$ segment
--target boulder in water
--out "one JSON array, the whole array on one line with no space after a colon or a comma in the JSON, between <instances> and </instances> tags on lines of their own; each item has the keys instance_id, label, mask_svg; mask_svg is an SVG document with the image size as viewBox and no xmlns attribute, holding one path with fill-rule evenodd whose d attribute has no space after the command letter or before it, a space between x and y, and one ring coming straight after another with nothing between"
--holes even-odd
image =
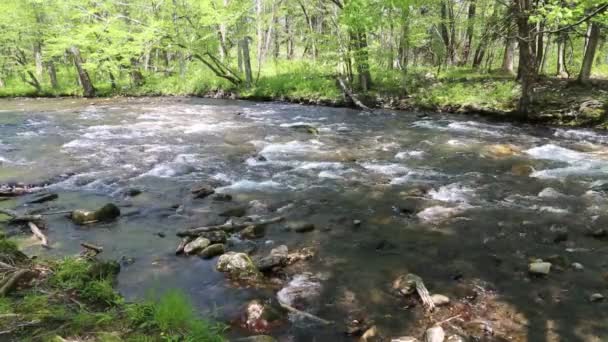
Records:
<instances>
[{"instance_id":1,"label":"boulder in water","mask_svg":"<svg viewBox=\"0 0 608 342\"><path fill-rule=\"evenodd\" d=\"M204 232L198 236L203 237L209 240L212 244L225 243L227 240L228 235L225 231L219 230L218 231Z\"/></svg>"},{"instance_id":2,"label":"boulder in water","mask_svg":"<svg viewBox=\"0 0 608 342\"><path fill-rule=\"evenodd\" d=\"M536 261L529 264L529 273L539 275L549 275L552 264L548 262L543 262L541 259L540 261Z\"/></svg>"},{"instance_id":3,"label":"boulder in water","mask_svg":"<svg viewBox=\"0 0 608 342\"><path fill-rule=\"evenodd\" d=\"M207 247L200 252L202 253L199 254L202 258L209 259L219 255L221 255L225 253L225 248L224 244L212 244Z\"/></svg>"},{"instance_id":4,"label":"boulder in water","mask_svg":"<svg viewBox=\"0 0 608 342\"><path fill-rule=\"evenodd\" d=\"M521 149L515 145L507 144L496 144L485 147L482 153L483 156L487 156L493 158L503 158L512 156L517 155L521 153Z\"/></svg>"},{"instance_id":5,"label":"boulder in water","mask_svg":"<svg viewBox=\"0 0 608 342\"><path fill-rule=\"evenodd\" d=\"M246 239L257 239L263 237L265 232L265 226L261 225L250 225L243 229L240 233L241 238Z\"/></svg>"},{"instance_id":6,"label":"boulder in water","mask_svg":"<svg viewBox=\"0 0 608 342\"><path fill-rule=\"evenodd\" d=\"M191 193L192 193L194 198L196 198L201 199L209 196L215 193L215 190L211 185L207 184L200 184L192 188Z\"/></svg>"},{"instance_id":7,"label":"boulder in water","mask_svg":"<svg viewBox=\"0 0 608 342\"><path fill-rule=\"evenodd\" d=\"M255 263L258 269L263 272L270 271L277 267L281 267L286 265L288 261L288 246L282 245L271 250L269 255L260 259Z\"/></svg>"},{"instance_id":8,"label":"boulder in water","mask_svg":"<svg viewBox=\"0 0 608 342\"><path fill-rule=\"evenodd\" d=\"M318 307L321 293L322 285L311 273L304 273L294 276L293 278L288 284L277 293L278 300L281 304L303 309L306 311L313 311Z\"/></svg>"},{"instance_id":9,"label":"boulder in water","mask_svg":"<svg viewBox=\"0 0 608 342\"><path fill-rule=\"evenodd\" d=\"M442 327L440 326L435 326L433 327L428 329L425 333L425 342L443 342L445 339L445 333Z\"/></svg>"},{"instance_id":10,"label":"boulder in water","mask_svg":"<svg viewBox=\"0 0 608 342\"><path fill-rule=\"evenodd\" d=\"M87 224L97 222L105 222L113 220L120 216L121 213L119 208L115 205L111 203L108 203L101 208L94 212L81 209L74 210L71 215L71 219L78 224Z\"/></svg>"},{"instance_id":11,"label":"boulder in water","mask_svg":"<svg viewBox=\"0 0 608 342\"><path fill-rule=\"evenodd\" d=\"M210 245L211 243L209 240L203 237L199 237L185 245L184 250L184 254L189 255L196 254L202 251Z\"/></svg>"},{"instance_id":12,"label":"boulder in water","mask_svg":"<svg viewBox=\"0 0 608 342\"><path fill-rule=\"evenodd\" d=\"M535 170L531 165L523 164L516 164L512 166L511 171L512 174L517 176L526 177L531 175Z\"/></svg>"},{"instance_id":13,"label":"boulder in water","mask_svg":"<svg viewBox=\"0 0 608 342\"><path fill-rule=\"evenodd\" d=\"M228 252L228 253L221 255L217 263L217 270L221 272L227 273L232 277L238 280L246 281L259 279L261 275L251 259L248 255L244 253Z\"/></svg>"}]
</instances>

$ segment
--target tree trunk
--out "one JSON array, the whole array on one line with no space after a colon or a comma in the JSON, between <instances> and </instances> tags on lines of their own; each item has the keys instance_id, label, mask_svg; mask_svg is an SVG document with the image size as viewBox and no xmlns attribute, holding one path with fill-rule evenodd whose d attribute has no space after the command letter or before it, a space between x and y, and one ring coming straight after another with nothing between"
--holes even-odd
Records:
<instances>
[{"instance_id":1,"label":"tree trunk","mask_svg":"<svg viewBox=\"0 0 608 342\"><path fill-rule=\"evenodd\" d=\"M250 56L249 47L249 43L247 38L243 38L240 42L241 48L242 60L246 78L246 86L249 87L252 85L253 80L252 73Z\"/></svg>"},{"instance_id":2,"label":"tree trunk","mask_svg":"<svg viewBox=\"0 0 608 342\"><path fill-rule=\"evenodd\" d=\"M521 95L518 103L517 112L523 118L528 118L530 114L531 109L533 86L537 79L536 70L536 59L533 46L534 41L533 30L529 22L529 17L531 12L532 6L531 0L514 0L514 12L518 29L519 53L519 62L518 75L521 82Z\"/></svg>"},{"instance_id":3,"label":"tree trunk","mask_svg":"<svg viewBox=\"0 0 608 342\"><path fill-rule=\"evenodd\" d=\"M227 41L227 27L223 20L219 25L219 32L220 44L219 48L220 58L221 61L225 61L228 57L229 58L228 54ZM229 2L228 0L224 0L223 3L224 9L225 11L228 6Z\"/></svg>"},{"instance_id":4,"label":"tree trunk","mask_svg":"<svg viewBox=\"0 0 608 342\"><path fill-rule=\"evenodd\" d=\"M367 36L365 32L351 32L350 36L352 48L354 51L354 57L358 75L360 88L364 92L368 91L371 87L372 83L371 73L369 67L369 61L367 40Z\"/></svg>"},{"instance_id":5,"label":"tree trunk","mask_svg":"<svg viewBox=\"0 0 608 342\"><path fill-rule=\"evenodd\" d=\"M440 29L442 41L445 49L445 58L446 62L451 62L453 61L451 49L450 36L448 29L447 23L449 22L448 15L448 7L446 1L448 0L443 0L441 3L441 20Z\"/></svg>"},{"instance_id":6,"label":"tree trunk","mask_svg":"<svg viewBox=\"0 0 608 342\"><path fill-rule=\"evenodd\" d=\"M287 59L289 60L293 59L294 51L294 44L293 35L291 31L290 20L289 16L285 16L285 30L287 37L286 43Z\"/></svg>"},{"instance_id":7,"label":"tree trunk","mask_svg":"<svg viewBox=\"0 0 608 342\"><path fill-rule=\"evenodd\" d=\"M588 33L588 39L586 47L582 66L579 74L578 81L582 83L587 83L590 79L592 68L600 38L600 26L596 23L592 22L589 26Z\"/></svg>"},{"instance_id":8,"label":"tree trunk","mask_svg":"<svg viewBox=\"0 0 608 342\"><path fill-rule=\"evenodd\" d=\"M469 8L468 13L468 22L466 36L466 41L463 52L463 58L461 62L465 66L468 62L469 57L473 39L476 10L476 5L475 0L470 0Z\"/></svg>"},{"instance_id":9,"label":"tree trunk","mask_svg":"<svg viewBox=\"0 0 608 342\"><path fill-rule=\"evenodd\" d=\"M5 83L3 78L1 76L0 79L0 88L4 88L5 87Z\"/></svg>"},{"instance_id":10,"label":"tree trunk","mask_svg":"<svg viewBox=\"0 0 608 342\"><path fill-rule=\"evenodd\" d=\"M557 62L556 77L567 77L565 62L566 47L567 43L566 35L568 34L561 32L557 39Z\"/></svg>"},{"instance_id":11,"label":"tree trunk","mask_svg":"<svg viewBox=\"0 0 608 342\"><path fill-rule=\"evenodd\" d=\"M57 79L56 70L55 65L53 61L49 61L47 65L47 68L51 85L53 89L57 89L59 87Z\"/></svg>"},{"instance_id":12,"label":"tree trunk","mask_svg":"<svg viewBox=\"0 0 608 342\"><path fill-rule=\"evenodd\" d=\"M505 41L505 48L502 65L501 70L504 72L512 74L514 73L514 60L515 40L512 38L508 37Z\"/></svg>"},{"instance_id":13,"label":"tree trunk","mask_svg":"<svg viewBox=\"0 0 608 342\"><path fill-rule=\"evenodd\" d=\"M137 87L138 87L144 84L144 77L142 73L139 68L139 64L135 58L131 58L131 69L130 73L132 84Z\"/></svg>"},{"instance_id":14,"label":"tree trunk","mask_svg":"<svg viewBox=\"0 0 608 342\"><path fill-rule=\"evenodd\" d=\"M42 50L41 43L39 42L35 42L34 45L34 52L36 71L36 76L40 78L43 74L43 69L44 71L43 65Z\"/></svg>"},{"instance_id":15,"label":"tree trunk","mask_svg":"<svg viewBox=\"0 0 608 342\"><path fill-rule=\"evenodd\" d=\"M244 72L243 61L243 45L240 40L239 43L237 45L237 60L238 70L241 74L242 73Z\"/></svg>"},{"instance_id":16,"label":"tree trunk","mask_svg":"<svg viewBox=\"0 0 608 342\"><path fill-rule=\"evenodd\" d=\"M73 60L78 73L78 77L79 81L83 88L83 95L86 97L94 97L96 91L92 83L88 73L82 66L83 62L80 52L78 48L74 46L70 47L70 51L73 56Z\"/></svg>"}]
</instances>

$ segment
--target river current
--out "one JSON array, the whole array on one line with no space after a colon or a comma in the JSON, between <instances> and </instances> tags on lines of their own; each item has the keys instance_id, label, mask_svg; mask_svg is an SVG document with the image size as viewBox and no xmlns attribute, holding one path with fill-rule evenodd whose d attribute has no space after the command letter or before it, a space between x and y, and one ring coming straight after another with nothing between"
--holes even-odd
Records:
<instances>
[{"instance_id":1,"label":"river current","mask_svg":"<svg viewBox=\"0 0 608 342\"><path fill-rule=\"evenodd\" d=\"M306 311L340 323L353 311L362 312L387 336L418 335L432 322L421 307L409 308L409 303L390 293L391 284L398 275L410 272L422 277L430 291L451 297L453 304L436 315L447 317L460 313L464 320L481 319L493 328L493 336L518 341L608 341L608 302L590 303L591 293L608 294L608 241L589 235L608 223L608 135L590 130L538 127L490 122L475 117L383 111L368 113L350 109L192 98L140 98L136 99L46 99L0 100L0 183L48 184L48 190L60 194L56 201L29 208L55 210L94 209L110 201L123 206L123 214L117 222L87 227L78 227L60 215L49 219L48 236L54 248L46 252L27 236L17 235L28 253L38 255L65 255L79 252L79 242L88 241L104 247L103 257L123 261L117 288L130 300L175 288L185 291L202 313L224 321L235 321L247 300L276 298L276 290L233 287L215 268L216 261L174 256L178 230L223 222L218 213L231 207L245 207L248 216L261 217L285 216L288 221L307 221L318 228L302 235L273 225L262 239L246 242L234 239L234 246L247 245L255 257L283 243L291 249L311 247L316 255L302 267L302 272L313 272L320 285L320 297ZM338 327L319 327L294 319L269 333L286 341L353 341ZM190 189L199 182L214 183L217 192L233 196L229 203L192 199ZM556 266L547 277L533 277L526 270L533 259L551 260ZM24 197L0 203L4 207L27 209ZM134 198L125 195L134 188L143 192ZM234 336L248 335L246 331L233 329ZM574 262L585 266L582 270L571 267Z\"/></svg>"}]
</instances>

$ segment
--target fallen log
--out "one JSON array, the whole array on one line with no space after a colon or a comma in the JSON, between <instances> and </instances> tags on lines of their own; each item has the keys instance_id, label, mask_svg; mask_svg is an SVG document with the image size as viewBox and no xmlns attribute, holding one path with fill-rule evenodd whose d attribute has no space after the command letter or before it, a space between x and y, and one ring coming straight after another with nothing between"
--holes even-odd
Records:
<instances>
[{"instance_id":1,"label":"fallen log","mask_svg":"<svg viewBox=\"0 0 608 342\"><path fill-rule=\"evenodd\" d=\"M346 84L346 82L340 77L336 77L341 88L345 95L347 95L353 102L356 106L365 111L372 112L373 112L373 110L361 102L355 94L350 90Z\"/></svg>"},{"instance_id":2,"label":"fallen log","mask_svg":"<svg viewBox=\"0 0 608 342\"><path fill-rule=\"evenodd\" d=\"M7 209L4 209L0 208L0 214L4 214L10 217L11 217L10 223L19 223L36 222L41 221L42 217L41 215L22 215L15 211Z\"/></svg>"},{"instance_id":3,"label":"fallen log","mask_svg":"<svg viewBox=\"0 0 608 342\"><path fill-rule=\"evenodd\" d=\"M10 291L12 291L17 284L20 279L27 275L30 271L26 269L21 269L21 270L14 272L4 283L0 288L0 297L6 296Z\"/></svg>"},{"instance_id":4,"label":"fallen log","mask_svg":"<svg viewBox=\"0 0 608 342\"><path fill-rule=\"evenodd\" d=\"M37 237L41 242L42 246L46 248L50 248L47 237L44 235L36 225L36 224L30 221L29 223L28 221L28 226L30 229L33 235Z\"/></svg>"},{"instance_id":5,"label":"fallen log","mask_svg":"<svg viewBox=\"0 0 608 342\"><path fill-rule=\"evenodd\" d=\"M210 226L204 227L194 228L184 231L179 231L177 234L178 237L196 237L203 233L217 231L221 230L229 233L239 231L248 227L251 226L258 228L271 224L277 223L283 221L285 217L277 217L264 221L260 221L256 223L252 222L248 222L239 224L235 224L230 221L227 223L220 225Z\"/></svg>"}]
</instances>

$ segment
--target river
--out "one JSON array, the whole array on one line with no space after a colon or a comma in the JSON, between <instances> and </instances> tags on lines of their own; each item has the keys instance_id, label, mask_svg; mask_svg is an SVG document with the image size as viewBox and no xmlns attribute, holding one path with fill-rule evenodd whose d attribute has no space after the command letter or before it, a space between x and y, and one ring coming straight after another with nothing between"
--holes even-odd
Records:
<instances>
[{"instance_id":1,"label":"river","mask_svg":"<svg viewBox=\"0 0 608 342\"><path fill-rule=\"evenodd\" d=\"M279 212L290 221L307 221L318 228L302 235L272 225L263 238L248 243L234 239L235 248L255 248L254 257L282 243L292 249L312 247L316 257L299 267L316 275L322 290L319 299L306 310L337 323L356 310L387 336L421 335L428 323L456 315L452 332L477 319L493 329L495 340L534 341L608 341L608 302L590 303L589 295L608 292L608 241L589 236L588 232L606 227L608 220L608 135L588 130L538 127L489 122L468 116L431 115L386 111L367 113L355 110L285 104L191 98L80 99L0 99L0 182L49 183L48 189L59 194L58 200L28 208L53 210L93 209L110 201L123 206L123 214L117 222L81 227L59 215L48 220L51 251L44 250L26 235L18 236L27 253L38 255L64 255L78 253L82 240L104 246L103 257L123 261L117 288L130 300L173 288L184 290L203 313L228 322L237 318L247 300L276 298L276 289L234 288L215 268L215 261L174 256L177 230L223 222L218 213L231 207L246 206L248 216L273 217ZM431 292L445 294L453 300L450 307L441 307L429 319L420 305L408 308L413 303L390 294L391 283L398 275L410 272L420 275ZM286 341L352 341L339 327L317 327L298 319L279 326L270 333ZM217 192L231 194L233 202L192 199L190 188L201 181L217 184ZM553 260L554 266L547 277L537 277L527 274L528 263L536 258ZM24 208L25 197L0 203L1 206ZM139 196L127 197L129 188L143 191ZM583 271L572 268L574 262L584 265ZM245 331L234 329L230 334L245 335Z\"/></svg>"}]
</instances>

